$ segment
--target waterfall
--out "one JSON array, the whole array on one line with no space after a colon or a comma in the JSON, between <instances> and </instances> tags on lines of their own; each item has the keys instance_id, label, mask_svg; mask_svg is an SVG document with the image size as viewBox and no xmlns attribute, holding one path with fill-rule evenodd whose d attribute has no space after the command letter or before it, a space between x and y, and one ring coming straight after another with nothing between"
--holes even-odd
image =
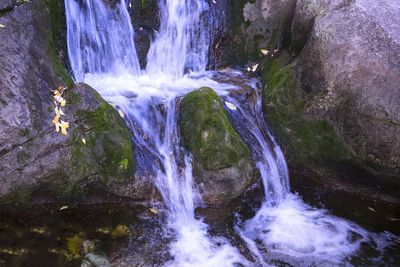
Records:
<instances>
[{"instance_id":1,"label":"waterfall","mask_svg":"<svg viewBox=\"0 0 400 267\"><path fill-rule=\"evenodd\" d=\"M134 44L134 33L124 0L109 1L103 0L65 0L68 28L68 52L75 79L90 84L108 101L119 107L125 115L125 119L132 132L139 168L146 167L147 174L152 177L163 199L167 213L167 227L175 234L170 253L173 259L165 266L205 266L209 267L232 266L267 266L275 260L303 266L320 265L330 266L345 263L347 257L357 251L363 243L373 242L382 244L386 241L350 222L330 215L325 211L312 208L290 192L288 168L282 151L272 136L263 116L260 89L256 81L234 71L222 73L205 72L210 34L206 32L201 18L209 8L205 0L160 0L161 27L152 43L147 57L148 61L146 70L140 71ZM177 104L184 95L203 86L211 87L220 95L224 102L235 106L235 110L225 107L234 126L250 149L264 184L265 201L254 217L246 221L239 221L235 228L257 260L251 263L224 237L209 235L207 223L195 218L195 209L202 201L192 177L191 155L181 146L177 116Z\"/></svg>"},{"instance_id":2,"label":"waterfall","mask_svg":"<svg viewBox=\"0 0 400 267\"><path fill-rule=\"evenodd\" d=\"M65 0L65 4L67 21L67 34L68 54L74 76L77 81L84 81L85 74L92 73L118 73L126 71L135 75L139 74L140 70L134 42L134 32L129 14L126 7L124 0L116 1L92 0Z\"/></svg>"},{"instance_id":3,"label":"waterfall","mask_svg":"<svg viewBox=\"0 0 400 267\"><path fill-rule=\"evenodd\" d=\"M204 71L207 65L208 49L209 40L207 32L201 20L201 14L208 9L207 3L203 0L193 0L189 1L177 0L161 0L159 6L161 14L161 24L160 29L151 45L147 59L148 61L146 70L150 74L163 74L178 78L182 77L186 70L190 70L196 72Z\"/></svg>"}]
</instances>

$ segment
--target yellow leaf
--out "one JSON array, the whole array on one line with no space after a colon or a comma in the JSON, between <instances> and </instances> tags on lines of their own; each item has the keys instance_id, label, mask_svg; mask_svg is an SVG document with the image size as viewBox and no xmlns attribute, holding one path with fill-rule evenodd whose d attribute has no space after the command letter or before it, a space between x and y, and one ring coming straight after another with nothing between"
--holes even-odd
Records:
<instances>
[{"instance_id":1,"label":"yellow leaf","mask_svg":"<svg viewBox=\"0 0 400 267\"><path fill-rule=\"evenodd\" d=\"M63 108L66 104L66 100L64 98L60 103L60 104Z\"/></svg>"},{"instance_id":2,"label":"yellow leaf","mask_svg":"<svg viewBox=\"0 0 400 267\"><path fill-rule=\"evenodd\" d=\"M259 65L260 64L257 64L252 67L252 72L255 72L257 69Z\"/></svg>"},{"instance_id":3,"label":"yellow leaf","mask_svg":"<svg viewBox=\"0 0 400 267\"><path fill-rule=\"evenodd\" d=\"M64 90L65 92L66 87L60 86L59 86L57 90L61 93L59 94L63 94Z\"/></svg>"},{"instance_id":4,"label":"yellow leaf","mask_svg":"<svg viewBox=\"0 0 400 267\"><path fill-rule=\"evenodd\" d=\"M61 95L60 91L56 90L54 90L53 93L54 96L60 96L61 98Z\"/></svg>"},{"instance_id":5,"label":"yellow leaf","mask_svg":"<svg viewBox=\"0 0 400 267\"><path fill-rule=\"evenodd\" d=\"M261 53L264 55L268 55L269 51L270 50L265 49L261 49Z\"/></svg>"},{"instance_id":6,"label":"yellow leaf","mask_svg":"<svg viewBox=\"0 0 400 267\"><path fill-rule=\"evenodd\" d=\"M53 124L57 124L59 122L60 116L61 115L57 114L56 115L53 120L52 122Z\"/></svg>"},{"instance_id":7,"label":"yellow leaf","mask_svg":"<svg viewBox=\"0 0 400 267\"><path fill-rule=\"evenodd\" d=\"M62 120L61 121L61 126L60 124L61 132L63 135L67 135L67 130L69 127L69 123Z\"/></svg>"},{"instance_id":8,"label":"yellow leaf","mask_svg":"<svg viewBox=\"0 0 400 267\"><path fill-rule=\"evenodd\" d=\"M55 124L56 132L59 132L60 131L61 123L58 122Z\"/></svg>"},{"instance_id":9,"label":"yellow leaf","mask_svg":"<svg viewBox=\"0 0 400 267\"><path fill-rule=\"evenodd\" d=\"M81 139L83 144L86 145L86 140L83 138Z\"/></svg>"},{"instance_id":10,"label":"yellow leaf","mask_svg":"<svg viewBox=\"0 0 400 267\"><path fill-rule=\"evenodd\" d=\"M121 225L121 224L117 226L111 231L111 233L112 237L116 238L125 236L129 235L129 228L125 225Z\"/></svg>"}]
</instances>

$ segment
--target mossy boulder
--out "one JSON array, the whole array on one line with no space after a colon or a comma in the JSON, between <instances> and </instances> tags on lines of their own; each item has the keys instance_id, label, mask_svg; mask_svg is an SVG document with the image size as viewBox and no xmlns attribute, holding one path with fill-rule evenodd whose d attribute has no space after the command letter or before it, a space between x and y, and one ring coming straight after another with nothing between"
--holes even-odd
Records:
<instances>
[{"instance_id":1,"label":"mossy boulder","mask_svg":"<svg viewBox=\"0 0 400 267\"><path fill-rule=\"evenodd\" d=\"M194 172L195 180L201 191L204 200L207 204L214 205L220 205L225 204L231 200L240 196L253 182L254 177L252 164L249 150L231 124L218 95L210 88L204 87L190 93L183 98L180 107L180 125L182 140L185 147L193 154L194 160Z\"/></svg>"}]
</instances>

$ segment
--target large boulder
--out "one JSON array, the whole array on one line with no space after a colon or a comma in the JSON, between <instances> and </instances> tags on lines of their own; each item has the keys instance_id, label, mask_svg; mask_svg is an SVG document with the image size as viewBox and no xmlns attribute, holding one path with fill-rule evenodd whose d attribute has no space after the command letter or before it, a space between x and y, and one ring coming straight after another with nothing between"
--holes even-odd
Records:
<instances>
[{"instance_id":1,"label":"large boulder","mask_svg":"<svg viewBox=\"0 0 400 267\"><path fill-rule=\"evenodd\" d=\"M204 87L188 94L183 98L180 107L180 125L182 140L185 147L193 154L194 160L194 179L199 187L205 203L211 205L219 205L226 204L231 200L240 196L251 186L254 181L254 171L248 148L242 141L239 135L233 128L224 109L220 99L216 93L210 88Z\"/></svg>"},{"instance_id":2,"label":"large boulder","mask_svg":"<svg viewBox=\"0 0 400 267\"><path fill-rule=\"evenodd\" d=\"M116 110L102 99L95 90L84 84L74 84L54 51L55 39L54 33L58 30L53 29L59 20L51 11L55 8L54 1L37 0L20 5L0 17L0 23L6 27L0 28L0 122L0 204L16 201L29 202L37 196L54 201L70 201L80 199L91 189L97 189L120 195L126 195L124 185L133 180L135 165L132 153L132 145L129 131ZM55 115L52 91L61 86L70 86L63 95L67 102L66 106L62 108L65 114L62 119L71 123L66 136L57 133L52 122Z\"/></svg>"},{"instance_id":3,"label":"large boulder","mask_svg":"<svg viewBox=\"0 0 400 267\"><path fill-rule=\"evenodd\" d=\"M390 168L400 176L400 28L395 26L400 24L400 2L388 0L384 1L359 0L357 1L329 1L325 5L321 2L318 7L314 7L314 1L303 1L299 6L299 13L304 11L304 5L312 6L309 17L315 16L312 30L299 56L296 71L304 89L309 95L310 102L305 108L308 114L329 120L346 143L357 156L379 168ZM294 30L304 28L303 21L297 18Z\"/></svg>"},{"instance_id":4,"label":"large boulder","mask_svg":"<svg viewBox=\"0 0 400 267\"><path fill-rule=\"evenodd\" d=\"M264 92L264 107L266 115L288 158L293 189L300 192L310 202L323 202L325 207L333 209L337 214L349 217L368 226L372 225L379 230L389 229L399 232L395 219L399 217L400 167L398 162L400 150L400 119L399 115L400 107L400 29L393 25L399 25L400 21L396 14L400 12L400 3L396 1L371 1L367 0L345 1L307 1L297 1L296 9L290 26L291 30L287 51L279 52L264 62L262 77L266 85ZM345 207L330 198L337 195L350 200Z\"/></svg>"}]
</instances>

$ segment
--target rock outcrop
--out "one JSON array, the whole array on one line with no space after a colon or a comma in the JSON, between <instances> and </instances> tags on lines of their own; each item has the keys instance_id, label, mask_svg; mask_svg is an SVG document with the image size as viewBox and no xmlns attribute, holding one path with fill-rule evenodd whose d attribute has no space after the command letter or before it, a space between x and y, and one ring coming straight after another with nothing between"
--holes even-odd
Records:
<instances>
[{"instance_id":1,"label":"rock outcrop","mask_svg":"<svg viewBox=\"0 0 400 267\"><path fill-rule=\"evenodd\" d=\"M340 215L351 217L357 221L374 218L379 222L379 229L395 228L391 220L400 216L396 210L399 206L400 177L399 153L400 139L400 57L400 21L397 15L400 11L400 2L387 0L378 2L367 0L345 1L310 1L298 1L292 21L285 27L290 29L290 34L284 42L277 45L280 51L267 59L264 64L262 76L266 86L264 93L264 102L266 115L286 153L291 171L293 188L307 195L306 199L324 199L323 203L329 208L341 210ZM354 202L347 208L329 201L327 195L344 194L343 198L352 198ZM362 217L358 211L364 209ZM372 207L374 211L368 210L368 206ZM314 189L315 195L309 192Z\"/></svg>"},{"instance_id":2,"label":"rock outcrop","mask_svg":"<svg viewBox=\"0 0 400 267\"><path fill-rule=\"evenodd\" d=\"M400 176L400 27L396 26L400 24L400 3L396 1L360 1L329 1L325 4L319 3L319 7L313 7L313 1L303 1L299 3L297 19L294 25L295 32L306 27L307 21L303 22L300 18L304 12L304 5L309 6L310 11L315 10L313 27L296 63L296 72L311 102L305 107L307 113L313 116L328 119L333 125L345 142L357 156L379 168L390 168Z\"/></svg>"},{"instance_id":3,"label":"rock outcrop","mask_svg":"<svg viewBox=\"0 0 400 267\"><path fill-rule=\"evenodd\" d=\"M194 155L194 178L206 203L212 205L221 205L226 204L231 200L240 196L253 184L255 175L250 157L250 153L247 147L233 128L224 109L220 99L216 93L210 88L205 87L192 92L188 94L182 99L180 113L180 126L183 145Z\"/></svg>"},{"instance_id":4,"label":"rock outcrop","mask_svg":"<svg viewBox=\"0 0 400 267\"><path fill-rule=\"evenodd\" d=\"M5 26L0 29L0 200L1 204L16 201L29 202L36 196L53 201L66 201L79 200L91 189L98 189L110 193L125 195L121 186L131 181L134 174L135 165L132 153L132 145L129 131L116 110L102 99L95 90L84 84L74 85L68 73L59 61L54 49L57 29L51 28L57 26L59 19L53 12L55 7L53 1L38 0L23 4L10 10L0 18L0 23ZM71 124L66 136L56 132L52 121L55 115L52 91L60 86L69 86L64 94L67 104L62 108L65 114L62 118Z\"/></svg>"}]
</instances>

